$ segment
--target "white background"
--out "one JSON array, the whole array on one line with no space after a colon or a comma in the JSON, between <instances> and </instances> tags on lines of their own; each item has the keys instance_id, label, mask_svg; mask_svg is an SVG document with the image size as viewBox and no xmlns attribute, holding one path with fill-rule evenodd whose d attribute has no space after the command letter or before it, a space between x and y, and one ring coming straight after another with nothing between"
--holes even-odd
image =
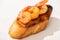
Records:
<instances>
[{"instance_id":1,"label":"white background","mask_svg":"<svg viewBox=\"0 0 60 40\"><path fill-rule=\"evenodd\" d=\"M27 5L33 5L42 0L0 0L0 40L14 40L8 35L8 31L11 24L13 23L14 19L16 18L20 10L27 6ZM38 34L35 35L33 36L30 36L30 37L21 40L60 40L60 0L49 0L48 4L52 5L53 8L53 11L47 29L44 31ZM49 33L52 33L52 35L49 34ZM17 40L19 40L17 39ZM50 31L50 32L49 32ZM48 35L47 34L48 34ZM14 39L15 40L15 39Z\"/></svg>"}]
</instances>

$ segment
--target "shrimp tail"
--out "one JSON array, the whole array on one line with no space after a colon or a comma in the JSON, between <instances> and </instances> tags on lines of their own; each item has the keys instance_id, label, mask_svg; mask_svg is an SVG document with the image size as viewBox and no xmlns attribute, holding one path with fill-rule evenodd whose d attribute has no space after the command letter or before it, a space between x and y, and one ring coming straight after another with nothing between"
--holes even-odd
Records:
<instances>
[{"instance_id":1,"label":"shrimp tail","mask_svg":"<svg viewBox=\"0 0 60 40\"><path fill-rule=\"evenodd\" d=\"M47 2L48 2L48 0L44 0L42 1L37 3L35 6L39 7L43 5Z\"/></svg>"}]
</instances>

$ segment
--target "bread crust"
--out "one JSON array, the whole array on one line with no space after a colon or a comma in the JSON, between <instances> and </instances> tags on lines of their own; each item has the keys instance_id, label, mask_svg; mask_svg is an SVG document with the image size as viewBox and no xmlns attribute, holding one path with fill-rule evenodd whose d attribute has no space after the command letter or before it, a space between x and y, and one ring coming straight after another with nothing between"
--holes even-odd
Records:
<instances>
[{"instance_id":1,"label":"bread crust","mask_svg":"<svg viewBox=\"0 0 60 40\"><path fill-rule=\"evenodd\" d=\"M24 38L32 34L35 34L43 30L46 28L46 26L49 20L49 17L50 17L52 11L52 7L50 5L47 5L48 8L48 11L43 16L41 15L43 20L44 19L44 21L42 21L38 23L29 27L23 27L17 23L17 20L14 21L9 30L9 32L8 32L10 36L11 36L12 38L17 38L18 39ZM45 17L47 17L47 19ZM45 18L45 19L44 18ZM46 19L46 20L45 20Z\"/></svg>"}]
</instances>

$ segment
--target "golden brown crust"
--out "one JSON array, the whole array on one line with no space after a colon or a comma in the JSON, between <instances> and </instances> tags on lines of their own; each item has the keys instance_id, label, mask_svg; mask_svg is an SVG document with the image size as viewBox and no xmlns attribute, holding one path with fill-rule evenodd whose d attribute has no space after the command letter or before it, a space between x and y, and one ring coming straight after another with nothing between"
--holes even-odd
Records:
<instances>
[{"instance_id":1,"label":"golden brown crust","mask_svg":"<svg viewBox=\"0 0 60 40\"><path fill-rule=\"evenodd\" d=\"M41 14L41 17L43 21L42 21L37 24L31 26L27 28L28 27L23 27L17 23L17 20L15 20L9 30L9 35L13 38L23 38L29 35L37 33L43 30L43 28L44 30L48 22L49 18L51 14L51 10L52 11L50 7L48 5L48 9L47 13L42 16Z\"/></svg>"},{"instance_id":2,"label":"golden brown crust","mask_svg":"<svg viewBox=\"0 0 60 40\"><path fill-rule=\"evenodd\" d=\"M14 22L10 28L10 29L9 33L12 38L23 38L32 34L38 33L39 32L43 30L43 28L44 30L48 22L48 20L42 22L32 26L28 28L22 27L20 25L19 26L15 20Z\"/></svg>"},{"instance_id":3,"label":"golden brown crust","mask_svg":"<svg viewBox=\"0 0 60 40\"><path fill-rule=\"evenodd\" d=\"M16 20L15 20L10 28L9 33L12 38L21 38L24 33L26 32L27 28L23 27L22 27L18 24Z\"/></svg>"},{"instance_id":4,"label":"golden brown crust","mask_svg":"<svg viewBox=\"0 0 60 40\"><path fill-rule=\"evenodd\" d=\"M42 22L30 27L25 33L22 37L24 37L28 36L32 34L35 34L43 30L43 28L44 30L48 22L48 20L47 20L43 22Z\"/></svg>"}]
</instances>

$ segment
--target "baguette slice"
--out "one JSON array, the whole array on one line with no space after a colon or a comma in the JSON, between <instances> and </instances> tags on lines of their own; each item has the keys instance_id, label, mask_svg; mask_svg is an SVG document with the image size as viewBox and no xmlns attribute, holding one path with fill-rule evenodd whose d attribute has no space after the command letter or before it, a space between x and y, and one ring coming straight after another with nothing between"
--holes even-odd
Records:
<instances>
[{"instance_id":1,"label":"baguette slice","mask_svg":"<svg viewBox=\"0 0 60 40\"><path fill-rule=\"evenodd\" d=\"M9 35L13 38L19 39L24 38L32 34L38 33L39 32L45 29L50 17L52 10L52 6L48 5L47 4L48 10L44 15L40 15L42 16L42 18L48 17L46 18L48 19L41 22L37 23L39 24L32 25L32 26L28 28L24 27L21 27L17 22L17 20L14 21L10 28L8 34L9 32Z\"/></svg>"}]
</instances>

